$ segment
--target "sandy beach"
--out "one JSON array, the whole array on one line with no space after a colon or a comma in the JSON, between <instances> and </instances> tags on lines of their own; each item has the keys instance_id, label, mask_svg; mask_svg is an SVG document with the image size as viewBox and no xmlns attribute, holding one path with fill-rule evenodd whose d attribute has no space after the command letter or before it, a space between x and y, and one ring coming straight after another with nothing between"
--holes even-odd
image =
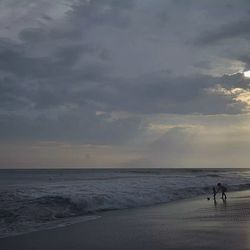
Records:
<instances>
[{"instance_id":1,"label":"sandy beach","mask_svg":"<svg viewBox=\"0 0 250 250\"><path fill-rule=\"evenodd\" d=\"M200 197L193 199L178 201L167 204L148 207L118 211L103 212L98 219L72 225L66 227L36 232L0 239L1 250L14 250L18 249L23 250L76 250L123 249L132 249L136 250L141 249L214 249L250 249L249 229L250 227L250 191L228 193L228 199L225 203L218 197L216 204L213 200L206 200L206 197Z\"/></svg>"}]
</instances>

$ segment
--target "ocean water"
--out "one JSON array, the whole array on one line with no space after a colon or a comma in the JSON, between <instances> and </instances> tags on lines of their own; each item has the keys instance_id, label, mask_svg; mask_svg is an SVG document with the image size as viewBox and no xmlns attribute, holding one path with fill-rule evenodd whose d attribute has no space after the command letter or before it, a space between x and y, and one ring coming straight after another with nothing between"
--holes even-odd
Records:
<instances>
[{"instance_id":1,"label":"ocean water","mask_svg":"<svg viewBox=\"0 0 250 250\"><path fill-rule=\"evenodd\" d=\"M212 186L219 182L225 184L229 191L243 190L250 188L250 169L193 169L105 169L87 170L72 169L60 170L0 170L0 237L4 237L39 230L63 226L80 221L99 218L101 211L138 207L170 202L180 199L192 197L203 194L204 198L208 196L212 196L211 192Z\"/></svg>"}]
</instances>

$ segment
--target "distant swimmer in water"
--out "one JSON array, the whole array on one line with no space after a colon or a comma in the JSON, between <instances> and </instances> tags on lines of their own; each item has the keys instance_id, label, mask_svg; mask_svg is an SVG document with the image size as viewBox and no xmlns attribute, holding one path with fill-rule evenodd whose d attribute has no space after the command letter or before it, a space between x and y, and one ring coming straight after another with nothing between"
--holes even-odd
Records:
<instances>
[{"instance_id":1,"label":"distant swimmer in water","mask_svg":"<svg viewBox=\"0 0 250 250\"><path fill-rule=\"evenodd\" d=\"M227 188L220 183L218 183L217 186L218 189L217 192L221 191L222 195L222 199L224 200L228 199L227 198L226 194Z\"/></svg>"}]
</instances>

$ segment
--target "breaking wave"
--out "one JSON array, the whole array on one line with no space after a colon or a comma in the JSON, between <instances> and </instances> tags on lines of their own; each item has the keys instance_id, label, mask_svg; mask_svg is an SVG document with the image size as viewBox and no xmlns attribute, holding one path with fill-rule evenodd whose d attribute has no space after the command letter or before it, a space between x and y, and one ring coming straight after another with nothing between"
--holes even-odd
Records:
<instances>
[{"instance_id":1,"label":"breaking wave","mask_svg":"<svg viewBox=\"0 0 250 250\"><path fill-rule=\"evenodd\" d=\"M70 178L68 172L47 174L46 177L36 173L33 176L32 181L25 182L25 184L20 181L10 181L1 189L0 196L0 237L4 237L15 234L54 227L58 225L65 225L84 218L91 218L102 211L121 209L146 206L178 200L204 194L207 195L211 194L211 186L220 181L227 184L229 191L243 190L250 188L249 179L249 173L245 174L235 171L220 171L213 172L180 170L174 172L162 171L147 171L144 173L141 171L116 171L105 173L101 172L97 173L89 173L83 172L81 178L78 173L72 174Z\"/></svg>"}]
</instances>

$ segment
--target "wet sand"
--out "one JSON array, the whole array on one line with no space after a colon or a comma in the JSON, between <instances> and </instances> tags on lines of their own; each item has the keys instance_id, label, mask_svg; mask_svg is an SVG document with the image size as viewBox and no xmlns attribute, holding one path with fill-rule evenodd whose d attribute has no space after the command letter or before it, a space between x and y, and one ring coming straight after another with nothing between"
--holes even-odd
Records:
<instances>
[{"instance_id":1,"label":"wet sand","mask_svg":"<svg viewBox=\"0 0 250 250\"><path fill-rule=\"evenodd\" d=\"M228 193L228 200L225 202L218 198L216 203L212 200L206 200L206 197L199 197L195 199L186 200L175 202L168 204L136 209L129 209L121 211L113 211L102 213L99 219L89 221L72 225L66 227L31 233L0 239L0 249L3 250L90 250L108 249L106 250L125 250L172 249L209 249L213 250L220 249L234 250L241 249L250 249L250 191Z\"/></svg>"}]
</instances>

